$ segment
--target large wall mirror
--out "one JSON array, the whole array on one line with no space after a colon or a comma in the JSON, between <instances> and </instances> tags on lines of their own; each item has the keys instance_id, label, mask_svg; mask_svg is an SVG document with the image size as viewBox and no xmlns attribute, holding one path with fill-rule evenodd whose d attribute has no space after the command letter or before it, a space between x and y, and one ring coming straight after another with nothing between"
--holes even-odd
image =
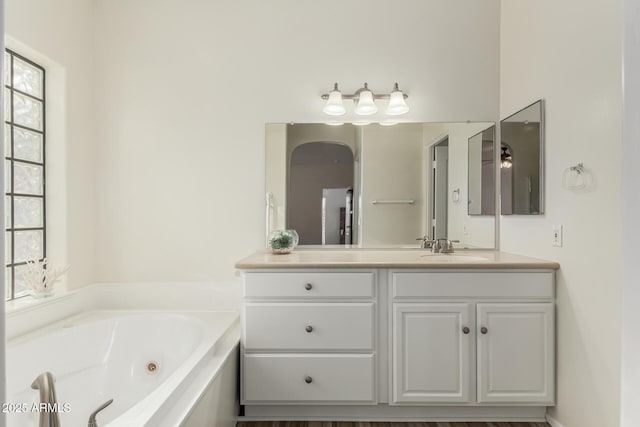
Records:
<instances>
[{"instance_id":1,"label":"large wall mirror","mask_svg":"<svg viewBox=\"0 0 640 427\"><path fill-rule=\"evenodd\" d=\"M266 233L275 229L294 228L300 236L300 244L314 247L419 248L418 237L459 239L458 248L495 248L495 212L489 208L489 198L495 201L495 124L488 122L462 123L403 123L390 126L371 124L366 126L313 124L266 124ZM480 174L480 188L476 189L476 174ZM476 213L475 198L477 194L479 206Z\"/></svg>"},{"instance_id":2,"label":"large wall mirror","mask_svg":"<svg viewBox=\"0 0 640 427\"><path fill-rule=\"evenodd\" d=\"M543 169L544 161L544 102L540 100L501 121L500 171L501 181L501 214L506 215L538 215L544 213L544 173Z\"/></svg>"}]
</instances>

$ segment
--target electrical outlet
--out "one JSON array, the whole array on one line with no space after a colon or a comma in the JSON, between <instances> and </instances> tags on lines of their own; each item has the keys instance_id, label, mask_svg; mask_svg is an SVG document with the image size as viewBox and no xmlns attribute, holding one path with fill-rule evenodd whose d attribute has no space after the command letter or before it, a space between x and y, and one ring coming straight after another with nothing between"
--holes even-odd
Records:
<instances>
[{"instance_id":1,"label":"electrical outlet","mask_svg":"<svg viewBox=\"0 0 640 427\"><path fill-rule=\"evenodd\" d=\"M563 226L561 225L554 225L552 228L552 246L557 247L562 247L563 245Z\"/></svg>"}]
</instances>

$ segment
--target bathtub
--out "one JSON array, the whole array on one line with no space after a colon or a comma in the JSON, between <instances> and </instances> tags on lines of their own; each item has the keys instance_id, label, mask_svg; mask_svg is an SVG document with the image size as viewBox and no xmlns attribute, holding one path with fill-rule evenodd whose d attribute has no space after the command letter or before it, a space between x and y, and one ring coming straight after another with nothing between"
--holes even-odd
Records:
<instances>
[{"instance_id":1,"label":"bathtub","mask_svg":"<svg viewBox=\"0 0 640 427\"><path fill-rule=\"evenodd\" d=\"M7 347L7 406L7 425L11 427L37 426L39 413L32 411L33 404L38 402L38 391L30 389L31 383L42 372L49 371L54 374L61 427L86 426L91 412L111 398L113 403L97 415L98 425L111 427L176 426L189 425L189 419L214 379L219 376L223 366L227 366L226 383L233 384L227 392L234 394L239 320L238 311L146 311L94 310L72 316L30 333L24 334L9 341ZM227 400L235 401L235 396L222 396Z\"/></svg>"}]
</instances>

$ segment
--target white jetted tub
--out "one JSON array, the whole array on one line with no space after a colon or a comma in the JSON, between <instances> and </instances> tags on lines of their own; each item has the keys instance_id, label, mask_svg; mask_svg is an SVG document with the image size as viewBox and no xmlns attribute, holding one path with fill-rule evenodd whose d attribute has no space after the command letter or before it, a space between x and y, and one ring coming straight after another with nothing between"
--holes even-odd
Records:
<instances>
[{"instance_id":1,"label":"white jetted tub","mask_svg":"<svg viewBox=\"0 0 640 427\"><path fill-rule=\"evenodd\" d=\"M42 329L10 340L7 347L7 404L11 406L7 418L9 427L38 426L39 413L32 411L33 404L39 403L38 390L31 389L31 384L39 374L48 371L54 375L61 427L86 426L91 412L110 399L114 402L97 415L98 426L129 427L184 425L193 408L189 406L201 399L220 366L233 358L238 336L239 318L237 311L159 312L111 311L92 311L64 319ZM19 405L27 411L21 414Z\"/></svg>"}]
</instances>

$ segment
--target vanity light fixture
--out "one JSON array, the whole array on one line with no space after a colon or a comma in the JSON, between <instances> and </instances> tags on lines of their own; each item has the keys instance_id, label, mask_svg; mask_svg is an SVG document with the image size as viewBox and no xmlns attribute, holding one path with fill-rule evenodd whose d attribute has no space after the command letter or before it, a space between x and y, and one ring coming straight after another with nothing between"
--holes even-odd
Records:
<instances>
[{"instance_id":1,"label":"vanity light fixture","mask_svg":"<svg viewBox=\"0 0 640 427\"><path fill-rule=\"evenodd\" d=\"M356 92L357 97L357 101L355 109L355 113L358 115L372 115L377 113L378 109L376 105L375 105L373 93L368 89L368 84L364 82L364 87Z\"/></svg>"},{"instance_id":2,"label":"vanity light fixture","mask_svg":"<svg viewBox=\"0 0 640 427\"><path fill-rule=\"evenodd\" d=\"M326 96L327 102L322 111L327 115L336 116L345 115L346 111L342 101L342 95L338 88L338 84L336 82L332 91Z\"/></svg>"},{"instance_id":3,"label":"vanity light fixture","mask_svg":"<svg viewBox=\"0 0 640 427\"><path fill-rule=\"evenodd\" d=\"M336 116L345 114L346 110L342 101L345 99L352 100L356 103L355 110L355 114L365 116L376 114L378 110L374 100L390 100L384 114L393 116L401 115L408 112L409 108L405 100L409 96L400 90L396 82L390 94L374 94L368 87L367 83L353 94L342 94L338 89L338 84L335 82L333 90L328 93L321 96L326 103L323 108L323 112L328 115Z\"/></svg>"},{"instance_id":4,"label":"vanity light fixture","mask_svg":"<svg viewBox=\"0 0 640 427\"><path fill-rule=\"evenodd\" d=\"M395 116L404 114L408 112L409 108L405 101L405 96L402 91L399 90L397 82L395 84L393 90L390 95L390 98L388 106L385 112L388 116L389 115Z\"/></svg>"}]
</instances>

